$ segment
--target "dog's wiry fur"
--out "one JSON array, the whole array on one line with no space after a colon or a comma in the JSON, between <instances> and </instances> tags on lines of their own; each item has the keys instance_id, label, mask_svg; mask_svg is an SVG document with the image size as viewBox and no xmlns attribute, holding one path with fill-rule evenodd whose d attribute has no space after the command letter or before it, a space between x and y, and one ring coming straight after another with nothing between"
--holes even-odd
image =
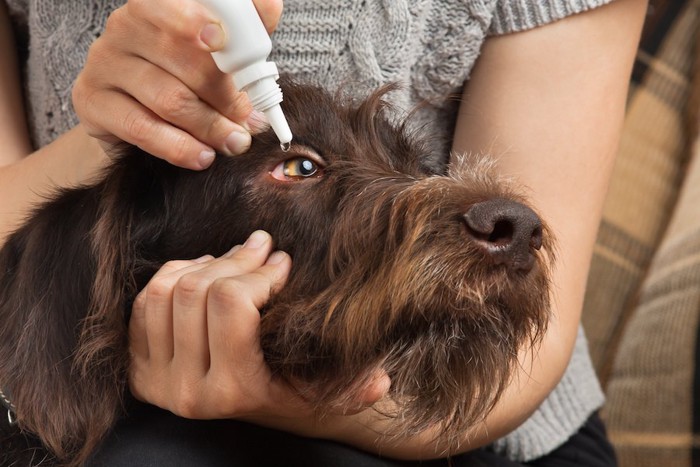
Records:
<instances>
[{"instance_id":1,"label":"dog's wiry fur","mask_svg":"<svg viewBox=\"0 0 700 467\"><path fill-rule=\"evenodd\" d=\"M462 216L473 203L499 197L525 202L509 183L496 177L486 157L463 157L447 167L431 167L428 141L387 123L381 90L358 106L317 89L285 82L285 111L296 139L291 152L283 153L271 131L256 137L248 154L234 158L218 157L211 169L195 172L174 167L129 146L96 185L65 190L37 210L0 250L0 385L11 392L20 428L40 440L58 463L75 464L85 460L121 415L128 359L126 328L132 300L154 273L167 260L221 254L259 228L270 232L278 247L293 256L293 268L287 286L262 309L261 342L269 365L278 376L298 381L306 394L313 394L320 413L343 402L381 366L391 377L390 395L396 403L396 436L418 432L437 424L448 439L481 421L498 399L515 368L519 349L541 337L548 319L548 269L551 247L548 234L533 271L517 272L495 264L466 234ZM326 163L318 176L286 182L274 179L269 173L282 161L305 155L306 147L318 152ZM7 462L19 454L3 450Z\"/></svg>"}]
</instances>

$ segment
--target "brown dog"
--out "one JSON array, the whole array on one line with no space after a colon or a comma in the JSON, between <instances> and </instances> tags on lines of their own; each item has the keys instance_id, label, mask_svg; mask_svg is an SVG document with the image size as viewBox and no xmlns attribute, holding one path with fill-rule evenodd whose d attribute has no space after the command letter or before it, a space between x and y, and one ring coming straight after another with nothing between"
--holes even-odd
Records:
<instances>
[{"instance_id":1,"label":"brown dog","mask_svg":"<svg viewBox=\"0 0 700 467\"><path fill-rule=\"evenodd\" d=\"M487 158L464 158L438 166L425 140L387 122L382 90L358 106L315 88L284 83L285 111L296 139L290 152L283 152L271 131L256 137L248 154L236 158L219 157L209 170L194 172L171 166L132 147L126 148L97 185L63 191L44 205L8 240L0 255L0 385L14 405L18 427L35 437L59 462L76 463L86 459L121 414L128 361L126 328L132 299L166 260L221 254L259 228L270 232L278 248L293 256L293 269L287 286L262 309L262 343L268 363L279 376L306 382L316 396L320 413L347 397L380 366L388 372L392 382L390 393L401 415L395 435L413 433L438 423L447 438L481 421L497 400L517 364L518 349L537 342L548 321L548 276L551 242L538 217L505 181L496 178ZM3 455L10 457L8 440Z\"/></svg>"}]
</instances>

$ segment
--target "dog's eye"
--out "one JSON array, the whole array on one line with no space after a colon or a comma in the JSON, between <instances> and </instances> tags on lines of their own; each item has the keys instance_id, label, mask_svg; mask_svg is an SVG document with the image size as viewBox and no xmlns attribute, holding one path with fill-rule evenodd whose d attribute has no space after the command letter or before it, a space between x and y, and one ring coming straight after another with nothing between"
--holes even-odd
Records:
<instances>
[{"instance_id":1,"label":"dog's eye","mask_svg":"<svg viewBox=\"0 0 700 467\"><path fill-rule=\"evenodd\" d=\"M309 159L305 158L297 158L286 161L282 164L284 175L290 177L309 177L314 175L319 171L316 163Z\"/></svg>"},{"instance_id":2,"label":"dog's eye","mask_svg":"<svg viewBox=\"0 0 700 467\"><path fill-rule=\"evenodd\" d=\"M316 176L319 172L319 165L310 158L302 157L289 159L279 164L271 173L273 177L279 180L284 180L306 178Z\"/></svg>"}]
</instances>

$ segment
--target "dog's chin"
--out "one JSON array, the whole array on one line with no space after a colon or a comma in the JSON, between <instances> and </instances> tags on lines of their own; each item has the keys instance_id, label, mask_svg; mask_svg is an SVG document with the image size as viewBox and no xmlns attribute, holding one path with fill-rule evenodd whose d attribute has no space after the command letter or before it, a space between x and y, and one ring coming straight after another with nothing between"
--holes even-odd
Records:
<instances>
[{"instance_id":1,"label":"dog's chin","mask_svg":"<svg viewBox=\"0 0 700 467\"><path fill-rule=\"evenodd\" d=\"M387 435L400 437L411 436L429 429L447 446L452 446L470 429L481 423L494 407L518 367L518 358L523 349L537 345L545 331L549 315L548 280L550 268L546 252L537 252L533 268L524 272L516 272L494 264L459 235L461 226L451 220L439 228L401 234L381 242L371 239L382 248L362 248L355 245L341 250L355 252L354 256L340 255L342 267L329 268L336 272L316 296L298 301L289 300L290 295L303 296L301 276L293 276L283 292L270 303L262 322L262 344L270 366L282 377L295 382L305 398L314 401L319 413L337 412L338 408L352 406L380 368L388 374L391 384L387 399L375 408L394 422Z\"/></svg>"},{"instance_id":2,"label":"dog's chin","mask_svg":"<svg viewBox=\"0 0 700 467\"><path fill-rule=\"evenodd\" d=\"M540 290L547 277L543 268L534 269L520 281L507 281L475 297L472 286L462 290L448 283L435 283L427 276L420 293L416 293L417 284L403 284L397 275L402 268L394 268L394 275L378 273L360 286L350 287L353 278L340 277L314 300L285 310L272 308L263 320L263 345L271 367L282 377L294 382L303 397L314 402L320 415L353 406L380 368L387 373L392 383L386 399L374 408L394 423L386 436L404 437L430 430L439 436L441 444L453 447L466 432L483 421L497 402L518 366L518 357L522 348L537 345L546 327L549 307L547 294L533 294L527 289ZM377 286L382 290L394 290L394 293L376 294Z\"/></svg>"}]
</instances>

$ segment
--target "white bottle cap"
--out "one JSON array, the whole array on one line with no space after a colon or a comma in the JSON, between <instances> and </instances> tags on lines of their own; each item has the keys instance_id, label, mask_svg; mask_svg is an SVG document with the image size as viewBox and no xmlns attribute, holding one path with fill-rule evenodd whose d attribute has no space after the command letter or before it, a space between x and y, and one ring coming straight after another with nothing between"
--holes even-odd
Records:
<instances>
[{"instance_id":1,"label":"white bottle cap","mask_svg":"<svg viewBox=\"0 0 700 467\"><path fill-rule=\"evenodd\" d=\"M252 105L255 109L265 114L271 126L283 146L288 146L293 136L279 104L282 100L282 93L276 80L280 77L275 63L266 61L271 51L271 39L265 28L252 0L199 0L221 19L227 42L222 50L212 54L217 65L222 72L232 74L234 83L238 90L247 92Z\"/></svg>"},{"instance_id":2,"label":"white bottle cap","mask_svg":"<svg viewBox=\"0 0 700 467\"><path fill-rule=\"evenodd\" d=\"M282 145L290 143L292 139L292 134L280 105L283 99L282 91L276 81L279 76L276 65L272 62L257 62L233 74L234 85L241 91L246 92L253 107L266 115L267 119Z\"/></svg>"}]
</instances>

